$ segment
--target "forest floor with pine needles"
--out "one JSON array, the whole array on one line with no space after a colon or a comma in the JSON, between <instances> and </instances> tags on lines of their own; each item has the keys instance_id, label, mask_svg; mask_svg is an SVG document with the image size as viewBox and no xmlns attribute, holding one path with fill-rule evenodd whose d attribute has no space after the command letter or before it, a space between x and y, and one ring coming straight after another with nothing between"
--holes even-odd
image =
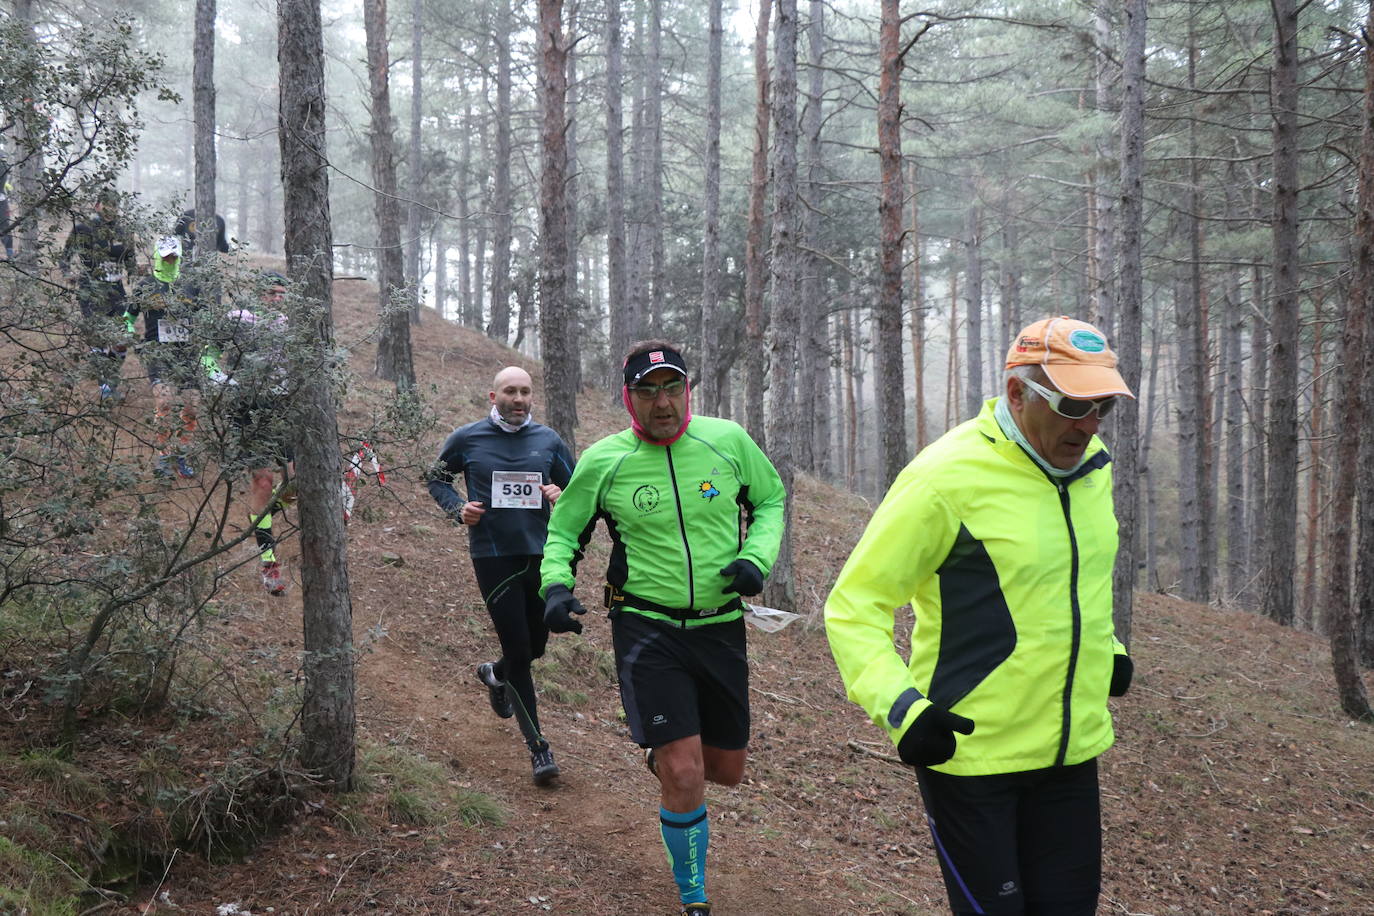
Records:
<instances>
[{"instance_id":1,"label":"forest floor with pine needles","mask_svg":"<svg viewBox=\"0 0 1374 916\"><path fill-rule=\"evenodd\" d=\"M533 787L527 753L512 721L494 718L472 671L498 651L469 565L465 534L446 523L406 458L395 460L387 487L367 493L348 533L356 637L361 789L344 797L308 792L259 821L223 816L194 835L220 839L252 822L263 838L245 854L212 858L185 851L139 867L143 880L88 913L671 914L676 898L657 828L658 789L621 719L608 626L585 588L590 613L583 637L555 636L538 670L543 724L564 774L553 788ZM1105 856L1102 914L1374 914L1374 729L1352 723L1339 711L1324 639L1281 627L1241 609L1206 607L1141 592L1134 608L1135 683L1127 697L1112 700L1118 743L1101 758ZM748 775L738 788L711 787L710 895L718 916L943 913L944 894L913 775L857 707L846 701L819 622L823 598L872 509L864 499L805 478L796 489L797 580L804 620L774 635L750 631L753 725ZM224 786L223 775L275 715L290 718L299 670L301 611L296 552L289 543L283 553L295 580L285 599L262 594L251 563L234 575L225 598L240 610L209 628L220 691L260 699L258 721L220 715L89 718L72 768L38 764L52 718L34 697L9 700L0 745L0 834L41 849L43 830L108 859L110 824L126 836L158 830L157 815L135 805L133 788L155 782ZM531 361L428 312L413 336L420 384L433 386L439 424L417 453L432 459L449 429L484 415L491 378L500 366ZM376 292L360 283L338 283L336 316L360 377L369 375L375 350L363 337ZM579 403L582 446L625 424L611 398L585 392ZM386 386L368 379L344 413L356 421L383 404ZM601 540L582 565L590 582L606 560ZM16 880L0 838L0 882ZM239 785L245 799L271 791Z\"/></svg>"}]
</instances>

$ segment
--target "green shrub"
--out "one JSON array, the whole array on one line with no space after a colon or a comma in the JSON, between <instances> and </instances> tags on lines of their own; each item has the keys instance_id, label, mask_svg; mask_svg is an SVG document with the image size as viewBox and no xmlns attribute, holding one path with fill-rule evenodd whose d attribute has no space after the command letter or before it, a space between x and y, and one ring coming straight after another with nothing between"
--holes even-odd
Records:
<instances>
[{"instance_id":1,"label":"green shrub","mask_svg":"<svg viewBox=\"0 0 1374 916\"><path fill-rule=\"evenodd\" d=\"M75 873L66 864L47 854L36 852L16 843L0 833L0 913L26 913L32 916L74 916L78 911L78 894L82 885Z\"/></svg>"},{"instance_id":2,"label":"green shrub","mask_svg":"<svg viewBox=\"0 0 1374 916\"><path fill-rule=\"evenodd\" d=\"M384 793L388 816L393 822L418 826L437 826L457 821L469 826L504 824L505 811L498 802L480 791L454 787L443 767L410 749L395 745L364 749L355 776L355 790L365 793Z\"/></svg>"},{"instance_id":3,"label":"green shrub","mask_svg":"<svg viewBox=\"0 0 1374 916\"><path fill-rule=\"evenodd\" d=\"M34 749L22 753L17 764L23 778L47 788L68 803L94 803L106 797L103 788L78 766L66 759L62 751L55 749Z\"/></svg>"}]
</instances>

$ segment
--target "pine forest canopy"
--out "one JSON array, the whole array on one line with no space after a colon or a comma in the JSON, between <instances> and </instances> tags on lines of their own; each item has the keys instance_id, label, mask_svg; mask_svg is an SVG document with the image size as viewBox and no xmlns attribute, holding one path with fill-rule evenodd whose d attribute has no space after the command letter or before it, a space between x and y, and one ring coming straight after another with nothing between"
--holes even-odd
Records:
<instances>
[{"instance_id":1,"label":"pine forest canopy","mask_svg":"<svg viewBox=\"0 0 1374 916\"><path fill-rule=\"evenodd\" d=\"M711 4L684 0L566 0L552 5L564 28L550 45L540 35L541 5L505 1L420 2L384 6L392 110L413 115L392 121L398 196L408 219L399 241L413 257L404 280L444 317L485 331L533 356L552 355L546 332L573 339L571 377L596 390L627 337L670 336L711 369L702 391L724 415L746 420L751 365L773 354L789 371L764 373L771 407L803 398L812 409L770 446L800 470L879 496L890 475L872 430L904 417L901 461L1001 389L1001 357L1016 329L1044 315L1075 314L1136 345L1123 353L1140 393L1136 442L1107 442L1129 450L1141 482L1137 583L1198 598L1260 602L1273 505L1289 505L1296 539L1277 568L1297 584L1290 611L1301 625L1324 629L1322 537L1349 522L1326 512L1343 325L1351 312L1366 69L1362 4L1329 0L1296 9L1257 0L1141 3L953 0L898 10L897 131L879 137L880 75L886 63L877 3L724 4L718 70L712 65ZM270 255L282 251L282 198L277 129L277 33L270 5L230 1L217 7L215 61L218 207L238 244ZM135 46L162 57L169 93L143 90L137 148L118 185L159 213L190 206L195 162L191 111L192 16L159 0L66 7L33 2L35 33L53 47L117 14L128 18ZM336 274L376 278L380 268L368 70L361 4L323 5L330 191ZM1131 9L1138 8L1144 45L1143 130L1137 159L1123 151ZM749 259L763 265L764 326L774 316L767 349L745 343ZM548 158L547 87L560 87L564 150ZM760 102L769 107L764 184L755 166ZM558 164L560 213L551 220L540 179ZM1358 530L1370 537L1374 511L1367 480L1356 498ZM770 13L763 83L755 75L758 16ZM878 220L884 189L897 190L895 232ZM895 302L881 304L885 263L901 269ZM764 245L749 244L750 208L764 216ZM567 233L557 266L547 259L548 232ZM549 81L547 48L558 49L562 81ZM1123 167L1138 164L1139 198ZM1361 442L1361 466L1370 466L1374 445ZM880 152L899 167L884 178ZM703 318L703 276L713 299ZM718 148L718 189L708 176Z\"/></svg>"}]
</instances>

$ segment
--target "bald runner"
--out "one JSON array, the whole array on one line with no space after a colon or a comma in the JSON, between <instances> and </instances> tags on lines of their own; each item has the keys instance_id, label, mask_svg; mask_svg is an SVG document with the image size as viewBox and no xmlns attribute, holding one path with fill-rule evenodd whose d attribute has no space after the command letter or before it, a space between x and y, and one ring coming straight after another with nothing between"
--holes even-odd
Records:
<instances>
[{"instance_id":1,"label":"bald runner","mask_svg":"<svg viewBox=\"0 0 1374 916\"><path fill-rule=\"evenodd\" d=\"M501 648L501 658L476 666L477 678L486 689L493 711L502 718L515 717L531 757L534 783L550 785L560 772L540 728L531 662L543 654L549 633L544 621L545 604L539 593L539 574L550 511L571 477L575 459L557 432L531 420L534 396L531 376L519 366L503 367L493 381L488 416L458 428L448 437L428 478L428 490L440 507L455 523L467 527L474 571ZM460 496L454 484L461 474L465 494Z\"/></svg>"}]
</instances>

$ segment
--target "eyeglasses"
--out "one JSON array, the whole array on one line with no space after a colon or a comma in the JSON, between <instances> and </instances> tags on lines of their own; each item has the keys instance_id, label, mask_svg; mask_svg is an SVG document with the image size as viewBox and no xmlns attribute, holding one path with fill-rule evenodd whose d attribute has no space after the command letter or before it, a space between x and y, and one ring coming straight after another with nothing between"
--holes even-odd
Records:
<instances>
[{"instance_id":1,"label":"eyeglasses","mask_svg":"<svg viewBox=\"0 0 1374 916\"><path fill-rule=\"evenodd\" d=\"M1116 395L1094 400L1073 398L1060 392L1048 389L1027 378L1021 378L1022 383L1040 394L1055 413L1072 420L1080 420L1086 418L1095 410L1099 419L1105 418L1113 409L1117 401Z\"/></svg>"},{"instance_id":2,"label":"eyeglasses","mask_svg":"<svg viewBox=\"0 0 1374 916\"><path fill-rule=\"evenodd\" d=\"M662 384L644 384L627 386L637 399L645 401L656 400L660 392L672 397L682 396L686 388L686 382L683 378Z\"/></svg>"}]
</instances>

